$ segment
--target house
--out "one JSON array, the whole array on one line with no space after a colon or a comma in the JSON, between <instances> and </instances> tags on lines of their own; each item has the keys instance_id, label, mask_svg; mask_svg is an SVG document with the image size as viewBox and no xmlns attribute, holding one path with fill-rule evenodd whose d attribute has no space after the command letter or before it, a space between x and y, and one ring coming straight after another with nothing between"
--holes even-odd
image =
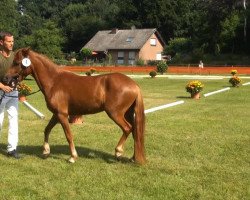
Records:
<instances>
[{"instance_id":1,"label":"house","mask_svg":"<svg viewBox=\"0 0 250 200\"><path fill-rule=\"evenodd\" d=\"M145 63L150 60L162 60L162 53L165 47L165 43L159 33L156 29L138 29L133 28L125 30L114 29L110 30L98 31L94 36L83 48L88 48L92 50L92 55L98 59L107 58L112 59L112 62L118 65L134 65L138 59L145 61Z\"/></svg>"}]
</instances>

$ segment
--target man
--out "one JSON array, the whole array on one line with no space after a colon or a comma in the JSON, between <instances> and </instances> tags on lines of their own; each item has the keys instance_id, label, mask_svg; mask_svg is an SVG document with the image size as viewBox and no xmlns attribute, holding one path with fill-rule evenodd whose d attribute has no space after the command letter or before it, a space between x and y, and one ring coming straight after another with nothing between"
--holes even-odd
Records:
<instances>
[{"instance_id":1,"label":"man","mask_svg":"<svg viewBox=\"0 0 250 200\"><path fill-rule=\"evenodd\" d=\"M11 66L14 58L13 48L14 42L14 37L11 33L5 32L0 32L0 130L2 130L5 109L7 111L9 122L8 132L8 136L7 155L13 157L17 159L21 158L20 157L17 152L18 136L18 91L14 88L2 82L2 81L6 74L8 70Z\"/></svg>"}]
</instances>

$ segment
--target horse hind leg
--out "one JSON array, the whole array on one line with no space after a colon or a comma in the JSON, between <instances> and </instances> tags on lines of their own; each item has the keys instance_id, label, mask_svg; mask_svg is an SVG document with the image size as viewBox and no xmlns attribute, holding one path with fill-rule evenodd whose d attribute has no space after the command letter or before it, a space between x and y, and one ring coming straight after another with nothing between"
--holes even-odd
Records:
<instances>
[{"instance_id":1,"label":"horse hind leg","mask_svg":"<svg viewBox=\"0 0 250 200\"><path fill-rule=\"evenodd\" d=\"M56 116L54 115L53 115L49 122L44 131L44 137L43 152L43 157L46 158L49 156L50 152L49 139L49 134L50 136L51 131L53 128L58 122L58 120Z\"/></svg>"},{"instance_id":2,"label":"horse hind leg","mask_svg":"<svg viewBox=\"0 0 250 200\"><path fill-rule=\"evenodd\" d=\"M131 112L129 110L126 114L122 113L118 113L110 115L110 118L122 129L123 133L115 149L115 156L118 160L122 157L124 150L124 146L127 139L129 135L132 131L132 128L133 114L129 113Z\"/></svg>"}]
</instances>

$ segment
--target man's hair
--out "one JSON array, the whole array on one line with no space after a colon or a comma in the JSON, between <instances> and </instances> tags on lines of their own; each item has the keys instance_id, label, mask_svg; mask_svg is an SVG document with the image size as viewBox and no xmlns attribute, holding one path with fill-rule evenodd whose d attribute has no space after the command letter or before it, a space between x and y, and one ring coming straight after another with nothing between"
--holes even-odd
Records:
<instances>
[{"instance_id":1,"label":"man's hair","mask_svg":"<svg viewBox=\"0 0 250 200\"><path fill-rule=\"evenodd\" d=\"M13 34L9 32L7 32L1 31L0 34L0 40L5 40L5 37L8 36L10 37L14 35Z\"/></svg>"}]
</instances>

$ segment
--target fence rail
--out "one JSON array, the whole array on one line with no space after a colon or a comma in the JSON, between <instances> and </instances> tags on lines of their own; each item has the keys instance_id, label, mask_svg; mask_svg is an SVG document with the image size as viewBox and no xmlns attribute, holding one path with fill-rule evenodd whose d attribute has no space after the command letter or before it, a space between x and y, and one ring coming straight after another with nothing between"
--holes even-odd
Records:
<instances>
[{"instance_id":1,"label":"fence rail","mask_svg":"<svg viewBox=\"0 0 250 200\"><path fill-rule=\"evenodd\" d=\"M168 69L167 73L171 73L190 74L230 74L231 70L234 69L238 71L238 74L243 74L250 75L250 66L238 67L230 66L232 67L216 66L206 66L202 69L198 68L199 67L183 66L169 66ZM156 67L152 66L145 66L141 67L135 66L107 66L103 67L97 66L62 66L63 69L75 72L86 72L93 68L98 72L118 72L137 73L139 72L144 73L148 73L153 70L156 70Z\"/></svg>"}]
</instances>

